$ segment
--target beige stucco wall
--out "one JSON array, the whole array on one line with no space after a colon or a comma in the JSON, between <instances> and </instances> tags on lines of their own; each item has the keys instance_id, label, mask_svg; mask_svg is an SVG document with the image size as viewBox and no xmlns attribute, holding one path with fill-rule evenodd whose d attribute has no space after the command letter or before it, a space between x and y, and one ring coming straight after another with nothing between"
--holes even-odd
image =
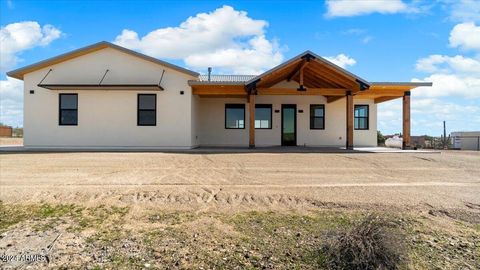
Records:
<instances>
[{"instance_id":1,"label":"beige stucco wall","mask_svg":"<svg viewBox=\"0 0 480 270\"><path fill-rule=\"evenodd\" d=\"M297 145L314 146L345 146L345 129L346 123L345 98L328 104L325 97L319 96L286 96L256 96L256 104L272 104L272 129L256 129L255 133L256 141L256 146L272 146L281 144L281 106L283 104L297 104ZM199 122L197 131L200 141L200 145L209 146L248 146L248 126L249 120L248 104L245 99L239 98L199 98ZM359 100L355 99L353 104L368 104L370 116L369 121L369 130L354 130L354 146L377 146L377 107L372 100ZM225 103L244 103L246 107L246 129L225 129ZM310 130L310 104L325 104L325 130ZM303 113L299 113L298 110L303 110ZM280 110L278 114L275 110Z\"/></svg>"},{"instance_id":2,"label":"beige stucco wall","mask_svg":"<svg viewBox=\"0 0 480 270\"><path fill-rule=\"evenodd\" d=\"M103 148L107 147L188 148L192 146L192 130L195 126L192 122L192 100L191 89L186 82L194 77L118 51L108 48L89 54L30 73L25 76L24 93L24 146L29 147L62 147ZM41 88L37 86L50 68L54 69L47 77L43 83L52 84L98 83L102 77L106 69L110 70L104 80L103 84L157 84L164 69L166 71L161 84L166 91L116 91L108 90L54 91ZM137 93L157 93L157 126L137 126ZM58 126L59 93L78 93L78 126ZM29 94L29 90L35 90L35 94ZM184 95L180 95L180 91L184 91Z\"/></svg>"}]
</instances>

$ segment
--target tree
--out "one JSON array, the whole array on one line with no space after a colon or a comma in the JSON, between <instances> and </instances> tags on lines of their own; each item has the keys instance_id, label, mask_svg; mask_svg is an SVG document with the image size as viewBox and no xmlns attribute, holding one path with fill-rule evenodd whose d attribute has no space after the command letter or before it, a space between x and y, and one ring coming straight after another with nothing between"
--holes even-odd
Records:
<instances>
[{"instance_id":1,"label":"tree","mask_svg":"<svg viewBox=\"0 0 480 270\"><path fill-rule=\"evenodd\" d=\"M377 133L377 145L382 146L385 144L385 140L386 140L382 133L380 133L382 132L378 130Z\"/></svg>"}]
</instances>

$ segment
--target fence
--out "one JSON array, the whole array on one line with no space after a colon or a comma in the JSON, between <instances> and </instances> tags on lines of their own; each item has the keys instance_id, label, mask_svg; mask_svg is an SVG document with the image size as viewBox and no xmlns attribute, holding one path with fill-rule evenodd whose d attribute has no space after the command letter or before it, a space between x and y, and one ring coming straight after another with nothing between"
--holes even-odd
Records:
<instances>
[{"instance_id":1,"label":"fence","mask_svg":"<svg viewBox=\"0 0 480 270\"><path fill-rule=\"evenodd\" d=\"M0 126L0 137L12 137L13 131L12 127L6 126Z\"/></svg>"}]
</instances>

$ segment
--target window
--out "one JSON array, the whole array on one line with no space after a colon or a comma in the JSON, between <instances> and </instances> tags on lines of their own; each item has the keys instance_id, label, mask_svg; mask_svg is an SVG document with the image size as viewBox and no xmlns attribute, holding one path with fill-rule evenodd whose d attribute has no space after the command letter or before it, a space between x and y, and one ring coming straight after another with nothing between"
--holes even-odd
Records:
<instances>
[{"instance_id":1,"label":"window","mask_svg":"<svg viewBox=\"0 0 480 270\"><path fill-rule=\"evenodd\" d=\"M354 129L359 130L368 130L369 128L369 109L368 105L355 105L354 108Z\"/></svg>"},{"instance_id":2,"label":"window","mask_svg":"<svg viewBox=\"0 0 480 270\"><path fill-rule=\"evenodd\" d=\"M324 105L310 105L310 129L325 129L325 109Z\"/></svg>"},{"instance_id":3,"label":"window","mask_svg":"<svg viewBox=\"0 0 480 270\"><path fill-rule=\"evenodd\" d=\"M244 129L245 127L245 105L243 104L226 104L225 107L225 128L228 129Z\"/></svg>"},{"instance_id":4,"label":"window","mask_svg":"<svg viewBox=\"0 0 480 270\"><path fill-rule=\"evenodd\" d=\"M272 127L272 105L270 104L257 104L255 107L255 129L271 129Z\"/></svg>"},{"instance_id":5,"label":"window","mask_svg":"<svg viewBox=\"0 0 480 270\"><path fill-rule=\"evenodd\" d=\"M138 94L138 102L137 125L139 126L155 126L156 124L156 94Z\"/></svg>"},{"instance_id":6,"label":"window","mask_svg":"<svg viewBox=\"0 0 480 270\"><path fill-rule=\"evenodd\" d=\"M78 123L78 95L76 94L59 94L59 125L77 125Z\"/></svg>"}]
</instances>

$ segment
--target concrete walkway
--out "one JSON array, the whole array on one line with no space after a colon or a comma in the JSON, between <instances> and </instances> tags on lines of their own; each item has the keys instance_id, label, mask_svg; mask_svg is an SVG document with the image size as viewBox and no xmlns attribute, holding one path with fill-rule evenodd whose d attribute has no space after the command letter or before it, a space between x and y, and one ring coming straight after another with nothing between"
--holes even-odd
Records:
<instances>
[{"instance_id":1,"label":"concrete walkway","mask_svg":"<svg viewBox=\"0 0 480 270\"><path fill-rule=\"evenodd\" d=\"M305 147L301 146L293 147L284 147L280 146L266 147L257 147L252 149L245 147L200 147L192 149L163 149L141 148L116 148L63 148L27 148L17 145L2 145L0 148L0 153L34 153L77 152L154 152L177 153L207 154L212 153L280 153L440 153L440 151L427 149L417 150L402 150L397 148L377 147L356 147L352 150L348 150L343 147Z\"/></svg>"}]
</instances>

